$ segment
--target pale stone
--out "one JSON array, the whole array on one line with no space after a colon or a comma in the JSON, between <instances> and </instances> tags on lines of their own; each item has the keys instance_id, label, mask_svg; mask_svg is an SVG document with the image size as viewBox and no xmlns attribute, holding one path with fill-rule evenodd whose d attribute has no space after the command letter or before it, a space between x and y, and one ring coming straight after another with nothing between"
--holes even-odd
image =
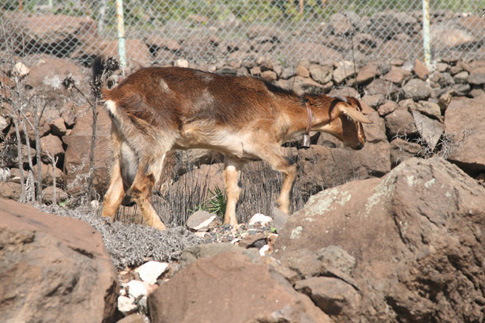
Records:
<instances>
[{"instance_id":1,"label":"pale stone","mask_svg":"<svg viewBox=\"0 0 485 323\"><path fill-rule=\"evenodd\" d=\"M22 77L27 75L30 73L30 69L22 63L21 62L17 62L19 63L16 63L13 69L14 74L19 75L17 76Z\"/></svg>"},{"instance_id":2,"label":"pale stone","mask_svg":"<svg viewBox=\"0 0 485 323\"><path fill-rule=\"evenodd\" d=\"M169 265L168 263L164 263L155 261L149 261L136 269L135 271L139 274L140 278L145 282L152 284L156 283L159 276L163 274L167 269Z\"/></svg>"},{"instance_id":3,"label":"pale stone","mask_svg":"<svg viewBox=\"0 0 485 323\"><path fill-rule=\"evenodd\" d=\"M123 313L129 313L137 309L137 305L135 304L135 300L132 298L124 296L119 296L118 299L118 310Z\"/></svg>"},{"instance_id":4,"label":"pale stone","mask_svg":"<svg viewBox=\"0 0 485 323\"><path fill-rule=\"evenodd\" d=\"M262 257L266 255L268 252L269 254L269 245L267 245L263 246L259 251L261 257L262 255Z\"/></svg>"},{"instance_id":5,"label":"pale stone","mask_svg":"<svg viewBox=\"0 0 485 323\"><path fill-rule=\"evenodd\" d=\"M176 60L174 64L176 67L180 67L187 68L189 67L189 64L187 60L182 58L177 60Z\"/></svg>"},{"instance_id":6,"label":"pale stone","mask_svg":"<svg viewBox=\"0 0 485 323\"><path fill-rule=\"evenodd\" d=\"M274 220L270 217L260 213L257 213L253 215L249 221L249 225L253 225L259 222L263 226L267 225L268 223L273 221Z\"/></svg>"},{"instance_id":7,"label":"pale stone","mask_svg":"<svg viewBox=\"0 0 485 323\"><path fill-rule=\"evenodd\" d=\"M140 297L146 296L148 293L148 289L145 283L141 281L136 280L132 280L126 284L126 287L128 291L128 295L136 299Z\"/></svg>"}]
</instances>

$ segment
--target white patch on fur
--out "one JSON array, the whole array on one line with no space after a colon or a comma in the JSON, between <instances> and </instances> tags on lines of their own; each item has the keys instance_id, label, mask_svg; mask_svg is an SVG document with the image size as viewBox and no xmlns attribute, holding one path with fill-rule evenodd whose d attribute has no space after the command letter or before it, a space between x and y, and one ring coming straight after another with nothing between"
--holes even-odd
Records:
<instances>
[{"instance_id":1,"label":"white patch on fur","mask_svg":"<svg viewBox=\"0 0 485 323\"><path fill-rule=\"evenodd\" d=\"M159 83L160 87L162 91L162 92L166 93L170 93L171 91L167 83L162 79L161 79Z\"/></svg>"},{"instance_id":2,"label":"white patch on fur","mask_svg":"<svg viewBox=\"0 0 485 323\"><path fill-rule=\"evenodd\" d=\"M201 100L203 100L207 105L211 105L214 104L214 98L209 89L205 88L202 92L201 96Z\"/></svg>"},{"instance_id":3,"label":"white patch on fur","mask_svg":"<svg viewBox=\"0 0 485 323\"><path fill-rule=\"evenodd\" d=\"M116 115L116 104L115 102L111 100L108 100L105 102L105 106L108 111L113 115Z\"/></svg>"}]
</instances>

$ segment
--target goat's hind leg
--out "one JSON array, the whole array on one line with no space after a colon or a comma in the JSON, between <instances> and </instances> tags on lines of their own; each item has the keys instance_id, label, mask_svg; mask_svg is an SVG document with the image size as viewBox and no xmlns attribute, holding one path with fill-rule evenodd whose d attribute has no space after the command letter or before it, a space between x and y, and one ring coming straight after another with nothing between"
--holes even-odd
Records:
<instances>
[{"instance_id":1,"label":"goat's hind leg","mask_svg":"<svg viewBox=\"0 0 485 323\"><path fill-rule=\"evenodd\" d=\"M140 209L144 220L146 224L160 230L165 230L166 227L157 214L150 201L152 190L155 184L159 179L163 166L165 156L165 152L158 159L154 158L146 159L145 160L141 159L139 161L138 170L130 190L133 198Z\"/></svg>"},{"instance_id":2,"label":"goat's hind leg","mask_svg":"<svg viewBox=\"0 0 485 323\"><path fill-rule=\"evenodd\" d=\"M112 167L109 187L103 198L103 204L102 217L109 217L113 221L125 195L125 188L123 182L121 171L121 163L120 159L121 149L121 140L118 133L115 129L112 129L111 135L111 139L114 155L114 163Z\"/></svg>"}]
</instances>

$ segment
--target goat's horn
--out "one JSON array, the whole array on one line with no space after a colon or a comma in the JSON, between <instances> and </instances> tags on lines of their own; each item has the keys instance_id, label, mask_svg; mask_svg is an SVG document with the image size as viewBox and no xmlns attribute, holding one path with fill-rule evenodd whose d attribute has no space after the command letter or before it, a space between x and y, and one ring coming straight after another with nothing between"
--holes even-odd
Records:
<instances>
[{"instance_id":1,"label":"goat's horn","mask_svg":"<svg viewBox=\"0 0 485 323\"><path fill-rule=\"evenodd\" d=\"M352 120L363 123L369 124L374 123L359 111L351 107L346 106L342 105L339 105L340 112L351 118Z\"/></svg>"},{"instance_id":2,"label":"goat's horn","mask_svg":"<svg viewBox=\"0 0 485 323\"><path fill-rule=\"evenodd\" d=\"M334 95L330 97L337 99L346 103L349 103L347 99L348 98L343 97L339 95Z\"/></svg>"}]
</instances>

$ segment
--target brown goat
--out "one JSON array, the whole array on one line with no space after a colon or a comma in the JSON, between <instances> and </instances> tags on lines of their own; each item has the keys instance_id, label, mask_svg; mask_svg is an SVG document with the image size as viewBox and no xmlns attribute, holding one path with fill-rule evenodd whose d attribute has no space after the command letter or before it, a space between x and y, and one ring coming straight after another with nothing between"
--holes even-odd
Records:
<instances>
[{"instance_id":1,"label":"brown goat","mask_svg":"<svg viewBox=\"0 0 485 323\"><path fill-rule=\"evenodd\" d=\"M241 189L238 184L241 170L244 163L251 160L264 160L275 170L282 172L285 176L278 202L279 209L288 214L290 192L295 178L296 166L291 164L284 156L280 145L310 131L320 131L332 134L352 149L361 149L366 139L361 123L372 123L360 112L361 106L357 99L308 94L300 97L293 92L282 89L257 78L238 76L219 75L191 69L172 67L152 67L141 69L129 76L113 89L103 88L102 95L112 120L112 142L115 158L109 189L104 197L103 216L113 219L125 195L129 191L140 208L146 224L159 229L166 229L164 225L150 203L152 188L159 179L166 153L172 149L208 148L225 154L225 168L223 173L227 195L227 203L224 224L237 225L236 206Z\"/></svg>"}]
</instances>

